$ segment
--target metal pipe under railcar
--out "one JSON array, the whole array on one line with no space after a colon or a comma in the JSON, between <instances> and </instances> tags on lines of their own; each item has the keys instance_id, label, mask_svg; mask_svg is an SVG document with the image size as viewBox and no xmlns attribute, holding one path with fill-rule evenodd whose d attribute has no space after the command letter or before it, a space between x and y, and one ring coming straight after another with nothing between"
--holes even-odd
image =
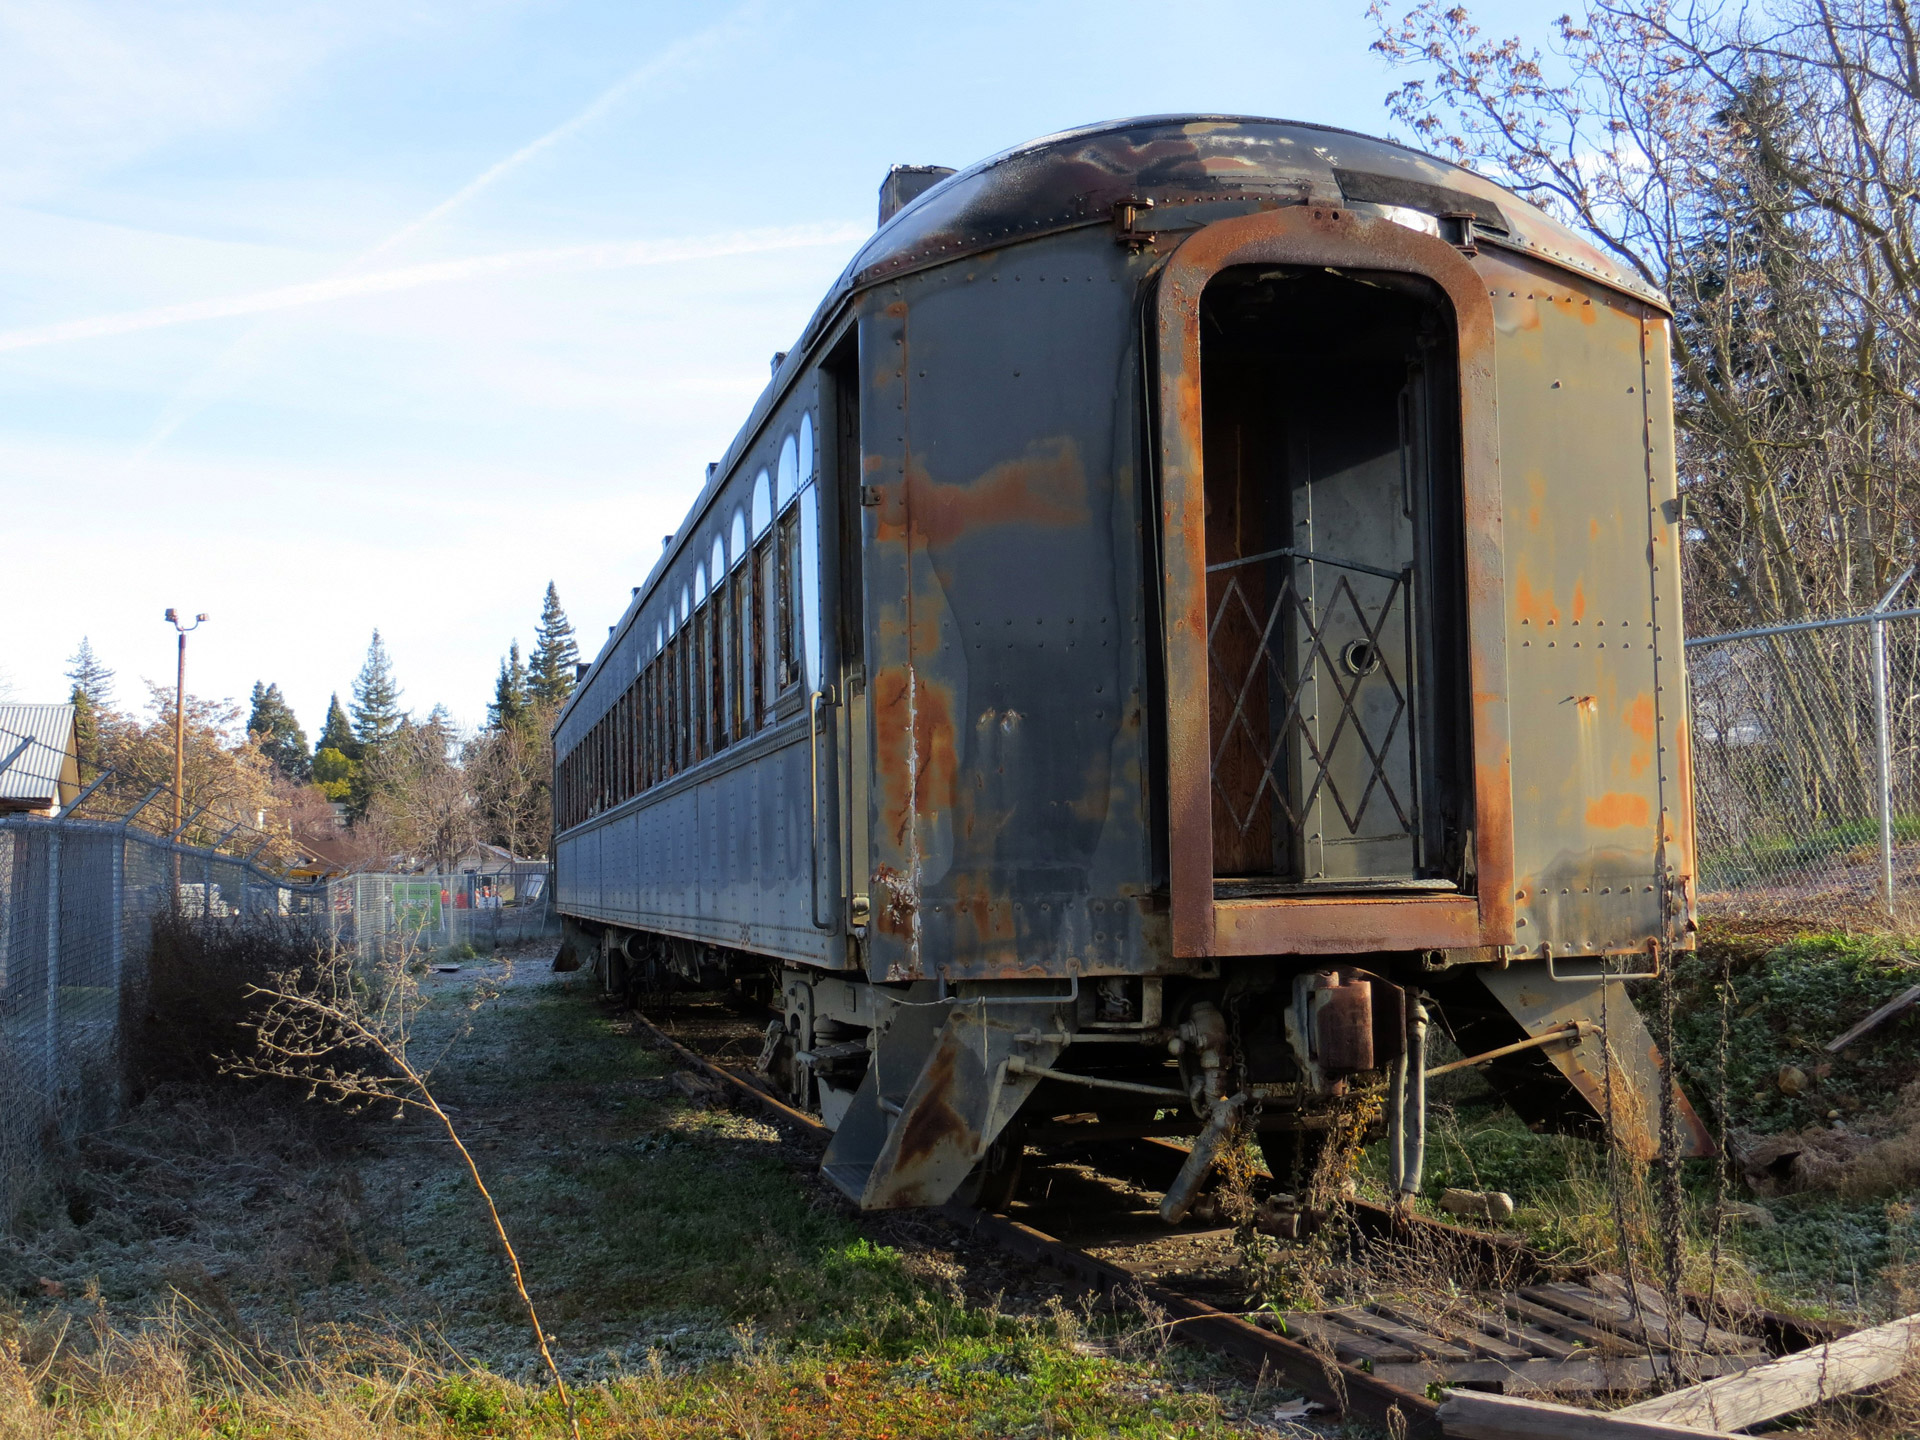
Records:
<instances>
[{"instance_id":1,"label":"metal pipe under railcar","mask_svg":"<svg viewBox=\"0 0 1920 1440\"><path fill-rule=\"evenodd\" d=\"M732 984L773 1007L761 1067L836 1130L824 1170L866 1207L914 1206L1006 1187L1027 1137L1192 1135L1191 1159L1162 1204L1171 1221L1191 1206L1222 1143L1252 1125L1274 1163L1306 1164L1341 1119L1385 1103L1399 1189L1418 1188L1427 1027L1442 1025L1530 1122L1593 1131L1612 1097L1615 1135L1651 1154L1662 1081L1657 1053L1619 984L1693 945L1693 862L1666 310L1663 299L1538 210L1474 174L1387 142L1311 125L1234 117L1153 117L1038 140L960 172L898 166L882 188L882 223L817 310L556 723L555 891L568 936L611 986ZM1684 1098L1671 1091L1689 1152L1708 1144Z\"/></svg>"}]
</instances>

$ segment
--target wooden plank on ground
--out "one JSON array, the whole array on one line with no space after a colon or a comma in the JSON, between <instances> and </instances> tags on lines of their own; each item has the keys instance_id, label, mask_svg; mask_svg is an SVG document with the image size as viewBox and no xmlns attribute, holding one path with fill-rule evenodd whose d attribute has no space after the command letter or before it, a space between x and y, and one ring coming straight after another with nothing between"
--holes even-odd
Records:
<instances>
[{"instance_id":1,"label":"wooden plank on ground","mask_svg":"<svg viewBox=\"0 0 1920 1440\"><path fill-rule=\"evenodd\" d=\"M1525 1348L1531 1356L1543 1358L1569 1358L1592 1355L1593 1351L1572 1341L1506 1315L1478 1309L1461 1312L1465 1319L1484 1333L1495 1336Z\"/></svg>"},{"instance_id":2,"label":"wooden plank on ground","mask_svg":"<svg viewBox=\"0 0 1920 1440\"><path fill-rule=\"evenodd\" d=\"M1417 1330L1428 1330L1443 1340L1477 1355L1496 1360L1521 1361L1537 1358L1534 1352L1500 1338L1481 1332L1471 1317L1448 1311L1445 1315L1426 1313L1414 1307L1376 1300L1370 1307L1373 1312L1390 1320Z\"/></svg>"},{"instance_id":3,"label":"wooden plank on ground","mask_svg":"<svg viewBox=\"0 0 1920 1440\"><path fill-rule=\"evenodd\" d=\"M1681 1317L1681 1334L1690 1346L1716 1353L1739 1354L1763 1353L1764 1347L1756 1337L1741 1335L1707 1323L1698 1317L1683 1311ZM1669 1314L1665 1298L1656 1287L1641 1280L1635 1287L1643 1311L1670 1330L1672 1318ZM1626 1301L1629 1293L1626 1283L1614 1274L1597 1274L1589 1282L1594 1290L1616 1300Z\"/></svg>"},{"instance_id":4,"label":"wooden plank on ground","mask_svg":"<svg viewBox=\"0 0 1920 1440\"><path fill-rule=\"evenodd\" d=\"M1357 1309L1332 1312L1332 1317L1346 1327L1403 1347L1424 1358L1467 1362L1474 1357L1469 1349L1451 1343L1431 1331L1400 1323Z\"/></svg>"},{"instance_id":5,"label":"wooden plank on ground","mask_svg":"<svg viewBox=\"0 0 1920 1440\"><path fill-rule=\"evenodd\" d=\"M1329 1350L1337 1359L1351 1363L1364 1360L1376 1363L1411 1362L1420 1358L1418 1352L1373 1336L1354 1332L1329 1315L1314 1313L1290 1313L1281 1317L1285 1333L1311 1344L1315 1342Z\"/></svg>"},{"instance_id":6,"label":"wooden plank on ground","mask_svg":"<svg viewBox=\"0 0 1920 1440\"><path fill-rule=\"evenodd\" d=\"M1641 1348L1627 1343L1617 1335L1576 1319L1559 1309L1532 1301L1523 1292L1502 1297L1502 1306L1511 1314L1546 1329L1570 1336L1603 1353L1616 1354L1645 1354Z\"/></svg>"},{"instance_id":7,"label":"wooden plank on ground","mask_svg":"<svg viewBox=\"0 0 1920 1440\"><path fill-rule=\"evenodd\" d=\"M1740 1430L1835 1397L1895 1378L1908 1364L1920 1359L1920 1314L1838 1339L1730 1376L1725 1376L1629 1406L1617 1413L1672 1423L1709 1426L1724 1431Z\"/></svg>"},{"instance_id":8,"label":"wooden plank on ground","mask_svg":"<svg viewBox=\"0 0 1920 1440\"><path fill-rule=\"evenodd\" d=\"M1581 1409L1521 1397L1466 1390L1450 1390L1437 1415L1446 1435L1464 1440L1726 1440L1725 1432L1649 1419L1624 1417L1624 1413Z\"/></svg>"},{"instance_id":9,"label":"wooden plank on ground","mask_svg":"<svg viewBox=\"0 0 1920 1440\"><path fill-rule=\"evenodd\" d=\"M1830 1053L1835 1053L1888 1019L1920 1001L1920 984L1906 990L1871 1013L1845 1032L1828 1043L1825 1048Z\"/></svg>"},{"instance_id":10,"label":"wooden plank on ground","mask_svg":"<svg viewBox=\"0 0 1920 1440\"><path fill-rule=\"evenodd\" d=\"M1485 1360L1460 1363L1430 1362L1419 1365L1375 1365L1373 1372L1377 1379L1408 1388L1423 1388L1425 1384L1499 1384L1502 1393L1532 1396L1591 1394L1623 1395L1644 1392L1666 1374L1664 1361L1657 1368L1644 1357L1590 1356L1574 1360L1535 1359L1523 1362ZM1701 1356L1701 1367L1714 1374L1760 1364L1763 1357L1735 1357Z\"/></svg>"},{"instance_id":11,"label":"wooden plank on ground","mask_svg":"<svg viewBox=\"0 0 1920 1440\"><path fill-rule=\"evenodd\" d=\"M1558 1307L1641 1347L1650 1345L1659 1350L1669 1349L1666 1324L1661 1318L1643 1311L1638 1319L1625 1301L1616 1301L1585 1287L1566 1282L1551 1282L1544 1285L1523 1290L1521 1295L1552 1307Z\"/></svg>"}]
</instances>

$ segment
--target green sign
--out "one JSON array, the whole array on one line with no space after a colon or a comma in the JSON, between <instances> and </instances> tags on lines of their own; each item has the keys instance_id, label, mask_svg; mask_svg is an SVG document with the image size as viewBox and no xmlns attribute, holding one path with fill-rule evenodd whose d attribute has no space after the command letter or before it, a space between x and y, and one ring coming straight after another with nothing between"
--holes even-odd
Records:
<instances>
[{"instance_id":1,"label":"green sign","mask_svg":"<svg viewBox=\"0 0 1920 1440\"><path fill-rule=\"evenodd\" d=\"M441 909L441 888L437 882L397 880L392 883L392 900L395 926L402 931L415 932L440 928L442 922Z\"/></svg>"}]
</instances>

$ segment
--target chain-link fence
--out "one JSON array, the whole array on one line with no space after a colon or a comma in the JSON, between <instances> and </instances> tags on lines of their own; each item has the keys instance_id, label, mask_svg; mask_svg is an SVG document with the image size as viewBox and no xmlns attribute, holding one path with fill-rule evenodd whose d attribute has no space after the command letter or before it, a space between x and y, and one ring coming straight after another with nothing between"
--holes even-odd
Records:
<instances>
[{"instance_id":1,"label":"chain-link fence","mask_svg":"<svg viewBox=\"0 0 1920 1440\"><path fill-rule=\"evenodd\" d=\"M1688 642L1701 910L1710 917L1788 921L1822 928L1907 929L1920 922L1920 647L1920 611L1886 609L1860 615L1700 638Z\"/></svg>"},{"instance_id":2,"label":"chain-link fence","mask_svg":"<svg viewBox=\"0 0 1920 1440\"><path fill-rule=\"evenodd\" d=\"M451 874L354 874L326 882L325 910L330 938L365 960L405 951L439 955L468 951L485 953L558 935L559 919L549 900L546 867L521 865L501 875Z\"/></svg>"},{"instance_id":3,"label":"chain-link fence","mask_svg":"<svg viewBox=\"0 0 1920 1440\"><path fill-rule=\"evenodd\" d=\"M250 916L320 916L324 891L292 885L240 857L178 844L118 822L16 816L0 818L0 1097L0 1220L12 1213L28 1180L52 1148L115 1118L126 1098L126 1048L145 993L153 915L172 904L205 924L233 923Z\"/></svg>"}]
</instances>

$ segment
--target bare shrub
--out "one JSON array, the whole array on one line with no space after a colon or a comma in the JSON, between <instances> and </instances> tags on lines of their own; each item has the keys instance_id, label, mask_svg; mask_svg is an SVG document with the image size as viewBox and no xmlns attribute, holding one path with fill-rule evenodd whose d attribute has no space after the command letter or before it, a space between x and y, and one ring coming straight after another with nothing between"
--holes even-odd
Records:
<instances>
[{"instance_id":1,"label":"bare shrub","mask_svg":"<svg viewBox=\"0 0 1920 1440\"><path fill-rule=\"evenodd\" d=\"M257 992L279 975L311 975L320 953L313 938L293 923L268 917L210 921L165 908L154 916L144 1005L133 1034L131 1062L135 1089L140 1094L166 1083L210 1083L218 1080L231 1057L250 1047L262 1004Z\"/></svg>"},{"instance_id":2,"label":"bare shrub","mask_svg":"<svg viewBox=\"0 0 1920 1440\"><path fill-rule=\"evenodd\" d=\"M527 1289L520 1259L477 1162L430 1085L433 1064L418 1064L411 1053L414 1023L423 1001L407 954L363 969L348 954L334 950L309 970L288 971L252 991L266 1005L255 1027L254 1051L227 1067L236 1075L302 1083L311 1096L358 1110L389 1107L396 1116L412 1109L432 1116L457 1151L482 1201L508 1264L511 1280L575 1439L580 1436L573 1398L554 1358L536 1306ZM474 1008L499 992L480 985L472 992Z\"/></svg>"}]
</instances>

